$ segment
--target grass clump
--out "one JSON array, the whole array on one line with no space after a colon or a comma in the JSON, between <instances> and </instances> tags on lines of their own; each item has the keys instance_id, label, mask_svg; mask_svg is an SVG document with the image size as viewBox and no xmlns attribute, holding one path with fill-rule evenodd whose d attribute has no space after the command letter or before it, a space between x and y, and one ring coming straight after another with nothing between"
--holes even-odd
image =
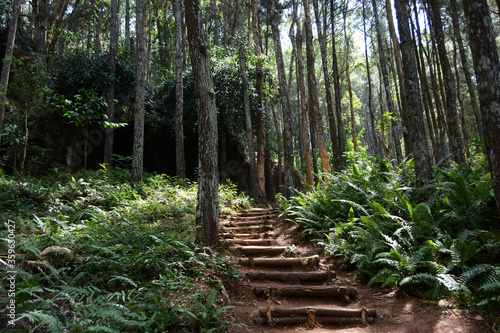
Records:
<instances>
[{"instance_id":1,"label":"grass clump","mask_svg":"<svg viewBox=\"0 0 500 333\"><path fill-rule=\"evenodd\" d=\"M224 332L232 325L224 320L222 315L228 308L222 306L221 289L237 275L229 259L201 248L194 237L197 184L163 175L149 175L141 185L131 184L126 170L110 169L71 175L55 172L41 178L19 179L4 175L0 176L0 220L5 221L0 228L0 239L9 240L8 220L15 224L15 249L16 265L12 270L7 264L8 243L2 241L0 261L4 273L11 272L15 275L16 289L15 297L16 307L15 326L7 326L6 312L0 314L0 328L6 331L59 332L164 332L199 331ZM221 212L231 212L249 204L249 199L237 193L233 185L223 185L220 190ZM4 310L13 297L9 297L9 274L2 274L0 286L0 308Z\"/></svg>"}]
</instances>

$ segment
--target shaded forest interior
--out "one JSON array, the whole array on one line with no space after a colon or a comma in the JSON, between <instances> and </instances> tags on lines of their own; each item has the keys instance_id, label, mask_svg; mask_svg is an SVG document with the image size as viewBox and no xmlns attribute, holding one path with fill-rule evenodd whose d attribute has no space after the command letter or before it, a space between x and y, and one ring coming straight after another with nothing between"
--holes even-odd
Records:
<instances>
[{"instance_id":1,"label":"shaded forest interior","mask_svg":"<svg viewBox=\"0 0 500 333\"><path fill-rule=\"evenodd\" d=\"M344 257L345 263L373 284L396 287L424 298L454 297L459 306L477 308L498 317L500 294L500 63L497 47L500 40L500 1L484 0L285 0L174 0L170 1L124 0L14 0L0 3L0 53L4 58L0 80L0 197L2 221L18 222L18 248L25 284L37 285L36 278L53 287L49 272L75 288L74 297L92 297L77 274L95 272L104 248L121 244L116 238L96 252L92 241L79 248L79 236L88 232L91 238L110 229L120 238L113 221L127 221L138 238L151 246L157 229L168 233L159 237L167 244L158 251L174 259L141 266L138 259L123 273L119 257L106 277L121 276L110 286L101 278L95 281L104 308L106 295L136 288L139 280L152 282L164 266L190 279L188 288L193 294L200 279L196 264L173 268L175 260L197 262L209 273L222 268L223 275L187 300L165 304L165 312L138 307L114 315L120 332L128 330L125 318L135 318L137 330L180 328L200 329L201 322L194 323L189 311L205 302L216 304L217 287L234 273L220 258L211 260L203 248L217 248L221 212L231 213L245 205L277 204L306 238L324 246L326 255ZM53 305L37 301L33 308L26 305L21 316L49 331L51 320L35 313L50 314ZM40 268L43 249L64 245L63 239L76 248L54 260L53 270ZM103 315L85 326L90 301L76 310L82 327L112 326ZM207 326L230 328L219 313L212 313ZM161 295L179 287L179 280L160 287L148 285ZM140 295L136 304L151 305L154 297ZM19 304L38 297L41 291L31 290ZM142 252L127 237L128 254ZM62 315L53 320L69 325L69 319ZM34 328L24 320L17 321L24 328ZM57 305L60 293L49 293ZM119 210L121 200L131 213ZM9 235L7 223L0 233ZM147 218L140 227L141 213ZM0 254L9 253L2 244ZM148 208L139 207L142 198Z\"/></svg>"}]
</instances>

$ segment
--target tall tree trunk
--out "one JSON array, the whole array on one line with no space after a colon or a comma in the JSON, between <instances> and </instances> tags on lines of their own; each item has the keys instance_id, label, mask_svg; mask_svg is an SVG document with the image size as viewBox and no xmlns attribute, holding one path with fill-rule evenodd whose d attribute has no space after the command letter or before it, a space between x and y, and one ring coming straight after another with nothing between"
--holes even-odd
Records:
<instances>
[{"instance_id":1,"label":"tall tree trunk","mask_svg":"<svg viewBox=\"0 0 500 333\"><path fill-rule=\"evenodd\" d=\"M392 95L391 87L387 68L386 59L384 49L384 45L380 25L376 0L372 0L373 12L374 17L375 21L375 26L377 37L379 56L380 66L386 99L387 106L388 112L392 114L393 118L397 117L397 112L394 103ZM399 130L397 129L397 125L394 120L391 120L393 132L393 137L397 160L399 165L403 160L400 142L399 134Z\"/></svg>"},{"instance_id":2,"label":"tall tree trunk","mask_svg":"<svg viewBox=\"0 0 500 333\"><path fill-rule=\"evenodd\" d=\"M294 163L293 148L292 125L292 121L288 87L287 84L280 38L280 31L278 25L278 20L276 14L276 0L272 0L270 4L271 24L275 52L276 62L279 79L279 84L283 115L283 122L284 126L283 133L284 157L284 185L288 188L284 191L285 196L289 197L291 193L289 189L294 189Z\"/></svg>"},{"instance_id":3,"label":"tall tree trunk","mask_svg":"<svg viewBox=\"0 0 500 333\"><path fill-rule=\"evenodd\" d=\"M472 78L469 68L468 60L463 43L460 28L460 24L456 0L450 0L450 12L452 20L453 26L454 35L457 43L461 61L462 65L462 69L467 86L470 97L470 102L472 106L473 112L478 130L480 139L484 141L484 131L483 127L480 113L479 106L476 94L476 90L471 78Z\"/></svg>"},{"instance_id":4,"label":"tall tree trunk","mask_svg":"<svg viewBox=\"0 0 500 333\"><path fill-rule=\"evenodd\" d=\"M129 53L131 50L131 45L130 26L130 0L126 0L125 17L125 30L126 48Z\"/></svg>"},{"instance_id":5,"label":"tall tree trunk","mask_svg":"<svg viewBox=\"0 0 500 333\"><path fill-rule=\"evenodd\" d=\"M498 212L500 217L500 104L500 62L487 1L485 0L470 0L464 2L464 11L469 30L469 41L476 75L478 83L478 90L481 113L483 124L486 149L492 176L493 188L495 193Z\"/></svg>"},{"instance_id":6,"label":"tall tree trunk","mask_svg":"<svg viewBox=\"0 0 500 333\"><path fill-rule=\"evenodd\" d=\"M211 14L213 21L213 27L214 27L213 31L214 41L214 45L219 45L220 41L219 40L219 17L217 11L217 0L211 0L210 3L211 10Z\"/></svg>"},{"instance_id":7,"label":"tall tree trunk","mask_svg":"<svg viewBox=\"0 0 500 333\"><path fill-rule=\"evenodd\" d=\"M198 108L198 149L199 155L198 178L198 198L196 212L196 223L201 226L198 236L205 246L214 247L218 242L218 220L219 216L218 183L217 112L210 60L202 24L202 13L200 0L185 0L186 23L188 30L189 47L194 79L194 83Z\"/></svg>"},{"instance_id":8,"label":"tall tree trunk","mask_svg":"<svg viewBox=\"0 0 500 333\"><path fill-rule=\"evenodd\" d=\"M278 112L276 110L277 107L272 101L270 107L271 111L274 125L277 137L276 139L277 145L278 167L277 174L278 184L278 188L283 184L282 169L283 164L282 163L283 148L282 141L281 128L280 128Z\"/></svg>"},{"instance_id":9,"label":"tall tree trunk","mask_svg":"<svg viewBox=\"0 0 500 333\"><path fill-rule=\"evenodd\" d=\"M109 58L110 64L110 75L114 78L116 74L116 63L119 33L118 18L119 8L119 4L118 0L111 0L111 15L110 38L110 54ZM114 131L111 127L106 129L105 134L104 162L110 166L112 165L112 160L114 141ZM107 119L110 123L114 123L115 119L115 105L114 101L115 97L115 85L113 80L108 90L108 96Z\"/></svg>"},{"instance_id":10,"label":"tall tree trunk","mask_svg":"<svg viewBox=\"0 0 500 333\"><path fill-rule=\"evenodd\" d=\"M366 6L365 1L367 0L362 0L363 29L364 42L365 46L364 50L365 52L365 59L367 75L368 93L368 107L370 118L370 124L372 132L373 145L375 146L374 152L378 155L378 141L376 133L377 133L377 129L375 125L375 119L373 107L373 100L372 87L370 66L368 52L367 34L366 25L366 19L367 21L365 6Z\"/></svg>"},{"instance_id":11,"label":"tall tree trunk","mask_svg":"<svg viewBox=\"0 0 500 333\"><path fill-rule=\"evenodd\" d=\"M257 170L258 190L259 196L265 198L265 158L266 136L266 125L265 127L266 109L264 103L263 78L262 73L263 64L261 59L262 53L260 45L261 45L258 10L258 0L252 0L252 33L257 61L256 79L257 91L257 96L259 108L257 119L258 128L257 129Z\"/></svg>"},{"instance_id":12,"label":"tall tree trunk","mask_svg":"<svg viewBox=\"0 0 500 333\"><path fill-rule=\"evenodd\" d=\"M145 96L146 80L146 45L147 41L146 30L147 19L146 14L146 0L136 0L136 85L135 117L134 130L133 156L132 167L132 178L134 182L138 183L142 181L143 173L144 133Z\"/></svg>"},{"instance_id":13,"label":"tall tree trunk","mask_svg":"<svg viewBox=\"0 0 500 333\"><path fill-rule=\"evenodd\" d=\"M241 0L237 0L238 41L239 46L238 47L239 67L243 89L244 109L245 117L247 142L248 148L250 171L250 188L253 199L258 202L259 198L257 179L256 159L255 152L255 147L252 124L249 94L248 89L248 75L245 62L244 37L242 23L242 7Z\"/></svg>"},{"instance_id":14,"label":"tall tree trunk","mask_svg":"<svg viewBox=\"0 0 500 333\"><path fill-rule=\"evenodd\" d=\"M183 59L182 36L182 0L174 0L175 34L175 65L176 87L175 123L176 159L176 175L180 178L186 178L185 156L184 141L183 116Z\"/></svg>"},{"instance_id":15,"label":"tall tree trunk","mask_svg":"<svg viewBox=\"0 0 500 333\"><path fill-rule=\"evenodd\" d=\"M423 182L427 182L432 180L432 173L431 164L425 129L418 76L413 41L411 36L410 23L409 25L410 15L409 0L395 0L395 7L397 15L401 50L404 75L405 90L407 94L407 102L410 125L409 129L412 140L416 176Z\"/></svg>"},{"instance_id":16,"label":"tall tree trunk","mask_svg":"<svg viewBox=\"0 0 500 333\"><path fill-rule=\"evenodd\" d=\"M402 63L401 58L401 51L400 49L394 21L394 17L390 0L385 0L386 6L386 16L387 18L390 36L394 47L393 47L396 63L398 78L399 85L400 89L401 105L401 117L403 121L404 128L403 129L403 133L405 145L405 149L406 155L410 155L412 146L411 139L407 130L405 130L409 125L406 97L406 92L404 86L404 75Z\"/></svg>"},{"instance_id":17,"label":"tall tree trunk","mask_svg":"<svg viewBox=\"0 0 500 333\"><path fill-rule=\"evenodd\" d=\"M330 0L330 13L332 36L332 58L333 76L335 99L335 108L337 128L337 139L338 146L336 147L338 159L338 171L344 170L346 167L345 144L345 140L344 125L342 117L341 95L340 86L340 81L338 64L336 50L335 23L335 13L336 9L334 6L334 0Z\"/></svg>"},{"instance_id":18,"label":"tall tree trunk","mask_svg":"<svg viewBox=\"0 0 500 333\"><path fill-rule=\"evenodd\" d=\"M443 74L446 102L445 106L450 146L453 155L453 159L458 163L464 163L465 159L463 141L458 116L456 104L456 85L447 54L445 42L445 38L441 20L440 5L439 0L428 0L431 13L432 13L432 28L434 32L436 40L441 67Z\"/></svg>"},{"instance_id":19,"label":"tall tree trunk","mask_svg":"<svg viewBox=\"0 0 500 333\"><path fill-rule=\"evenodd\" d=\"M347 18L348 2L345 0L343 8L343 18L344 38L346 45L346 57L345 68L346 82L348 86L349 102L350 113L351 127L351 131L352 141L354 152L358 152L357 143L357 136L355 116L353 102L352 83L351 85L349 60L350 52L350 42L347 33L347 23L346 25ZM356 162L358 157L355 157Z\"/></svg>"},{"instance_id":20,"label":"tall tree trunk","mask_svg":"<svg viewBox=\"0 0 500 333\"><path fill-rule=\"evenodd\" d=\"M304 157L306 168L306 180L308 184L312 187L314 186L314 181L312 171L311 157L310 146L310 141L309 132L307 127L308 105L306 95L304 79L304 64L302 50L302 35L300 27L300 24L297 24L296 44L297 54L297 62L298 82L300 93L301 115L301 128L302 138L304 149ZM332 130L335 131L335 126Z\"/></svg>"},{"instance_id":21,"label":"tall tree trunk","mask_svg":"<svg viewBox=\"0 0 500 333\"><path fill-rule=\"evenodd\" d=\"M45 61L46 43L46 36L49 6L48 0L38 0L38 5L36 19L37 17L37 31L36 42L37 50L41 55L42 61L46 62Z\"/></svg>"},{"instance_id":22,"label":"tall tree trunk","mask_svg":"<svg viewBox=\"0 0 500 333\"><path fill-rule=\"evenodd\" d=\"M317 87L317 82L315 70L315 58L314 51L312 27L309 4L309 0L303 0L305 19L306 49L307 57L307 72L308 82L309 104L315 118L315 127L322 164L323 172L330 174L331 170L329 162L329 155L326 146L322 118L319 109L319 103Z\"/></svg>"},{"instance_id":23,"label":"tall tree trunk","mask_svg":"<svg viewBox=\"0 0 500 333\"><path fill-rule=\"evenodd\" d=\"M338 139L337 137L335 117L334 113L333 98L331 92L331 88L330 75L328 67L328 59L326 37L323 31L320 17L320 13L319 9L318 0L313 0L314 13L315 15L317 29L321 55L323 72L324 73L325 95L326 102L327 108L327 113L329 122L330 130L330 136L332 147L336 147ZM339 171L339 157L335 150L333 154L334 169Z\"/></svg>"},{"instance_id":24,"label":"tall tree trunk","mask_svg":"<svg viewBox=\"0 0 500 333\"><path fill-rule=\"evenodd\" d=\"M0 143L1 141L1 136L3 129L5 115L6 103L6 97L7 91L13 52L15 44L16 35L18 18L21 10L21 0L14 0L13 4L13 8L12 17L10 22L8 35L7 40L5 47L5 52L2 65L2 69L0 79Z\"/></svg>"},{"instance_id":25,"label":"tall tree trunk","mask_svg":"<svg viewBox=\"0 0 500 333\"><path fill-rule=\"evenodd\" d=\"M101 25L103 13L103 1L101 0L96 0L94 3L94 9L96 13L94 17L95 27L95 32L94 45L96 53L101 51ZM112 21L111 24L113 24Z\"/></svg>"}]
</instances>

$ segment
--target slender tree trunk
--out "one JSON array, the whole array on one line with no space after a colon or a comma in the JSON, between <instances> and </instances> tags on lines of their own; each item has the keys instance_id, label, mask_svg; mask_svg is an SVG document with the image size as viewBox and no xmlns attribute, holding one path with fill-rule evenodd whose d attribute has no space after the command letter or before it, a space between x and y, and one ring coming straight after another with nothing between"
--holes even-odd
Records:
<instances>
[{"instance_id":1,"label":"slender tree trunk","mask_svg":"<svg viewBox=\"0 0 500 333\"><path fill-rule=\"evenodd\" d=\"M315 70L315 60L311 19L310 15L309 0L303 0L305 19L306 49L307 57L307 72L308 82L309 104L315 118L315 127L321 159L323 171L325 173L331 173L331 170L329 162L329 155L326 146L322 118L319 109L319 103L317 87L317 82ZM326 178L324 178L325 182Z\"/></svg>"},{"instance_id":2,"label":"slender tree trunk","mask_svg":"<svg viewBox=\"0 0 500 333\"><path fill-rule=\"evenodd\" d=\"M189 47L195 87L198 110L198 147L199 155L198 178L198 195L196 219L197 225L201 226L198 236L205 246L214 247L218 244L218 222L219 214L218 185L217 114L213 80L209 55L202 25L202 13L200 0L185 0L186 23L188 30Z\"/></svg>"},{"instance_id":3,"label":"slender tree trunk","mask_svg":"<svg viewBox=\"0 0 500 333\"><path fill-rule=\"evenodd\" d=\"M333 98L331 92L331 88L330 75L328 67L328 59L326 40L325 35L323 32L320 16L318 0L313 0L314 13L315 15L317 29L321 55L323 72L324 73L325 95L326 102L327 108L327 112L330 128L330 136L332 147L336 147L338 139L337 137L336 126L333 102ZM339 171L339 157L335 150L333 154L334 169Z\"/></svg>"},{"instance_id":4,"label":"slender tree trunk","mask_svg":"<svg viewBox=\"0 0 500 333\"><path fill-rule=\"evenodd\" d=\"M462 69L467 86L470 97L470 103L471 103L478 130L480 139L484 141L484 131L481 118L478 101L477 99L475 86L472 82L472 76L470 72L469 67L468 61L463 42L460 29L460 23L458 13L456 0L450 0L450 12L452 20L453 26L454 35L457 43L461 61L462 65Z\"/></svg>"},{"instance_id":5,"label":"slender tree trunk","mask_svg":"<svg viewBox=\"0 0 500 333\"><path fill-rule=\"evenodd\" d=\"M346 45L346 69L345 67L346 82L348 86L349 102L350 113L351 127L351 133L354 153L358 151L357 144L357 134L355 116L353 102L352 83L351 85L349 60L350 52L350 42L347 33L347 24L346 24L348 5L347 0L344 4L343 17L344 37ZM356 162L358 157L355 157Z\"/></svg>"},{"instance_id":6,"label":"slender tree trunk","mask_svg":"<svg viewBox=\"0 0 500 333\"><path fill-rule=\"evenodd\" d=\"M450 145L451 150L453 154L453 159L458 163L464 163L465 159L463 141L457 112L456 101L456 85L447 54L445 43L445 38L441 20L440 6L438 0L428 0L431 13L432 13L432 28L434 31L437 45L441 67L443 74L446 103L445 107Z\"/></svg>"},{"instance_id":7,"label":"slender tree trunk","mask_svg":"<svg viewBox=\"0 0 500 333\"><path fill-rule=\"evenodd\" d=\"M175 126L176 148L176 175L180 178L185 178L186 176L184 140L183 117L183 59L182 36L182 0L174 0L175 33L175 64L176 86Z\"/></svg>"},{"instance_id":8,"label":"slender tree trunk","mask_svg":"<svg viewBox=\"0 0 500 333\"><path fill-rule=\"evenodd\" d=\"M261 43L259 28L258 5L257 0L252 0L252 32L255 50L255 53L257 57L256 83L257 87L257 96L259 108L257 119L258 128L257 129L257 170L258 190L259 196L265 198L266 194L265 189L265 158L266 136L266 125L265 127L266 109L264 103L264 98L263 83L262 70L263 66L261 58L262 54L260 45Z\"/></svg>"},{"instance_id":9,"label":"slender tree trunk","mask_svg":"<svg viewBox=\"0 0 500 333\"><path fill-rule=\"evenodd\" d=\"M405 145L405 149L406 155L410 155L412 146L411 139L409 133L406 129L409 125L408 110L407 112L406 92L404 86L404 75L402 63L401 58L401 52L395 26L394 19L391 2L390 0L385 0L386 6L386 14L389 30L390 35L394 48L393 48L395 57L399 84L400 89L401 105L401 117L403 121L404 128L403 129L403 133Z\"/></svg>"},{"instance_id":10,"label":"slender tree trunk","mask_svg":"<svg viewBox=\"0 0 500 333\"><path fill-rule=\"evenodd\" d=\"M429 182L432 178L432 170L423 117L423 110L421 104L421 100L420 89L413 43L409 22L410 16L409 0L395 0L395 6L397 14L403 67L405 76L404 80L408 106L409 119L411 126L409 129L412 140L416 175L423 182Z\"/></svg>"},{"instance_id":11,"label":"slender tree trunk","mask_svg":"<svg viewBox=\"0 0 500 333\"><path fill-rule=\"evenodd\" d=\"M271 15L271 25L275 51L276 62L279 79L280 94L281 98L283 115L283 122L284 126L283 133L284 157L284 185L288 188L284 191L286 196L288 196L292 193L288 190L294 188L294 163L293 148L292 125L292 121L288 87L287 84L284 64L281 46L280 36L280 32L276 15L276 0L272 0L270 5Z\"/></svg>"},{"instance_id":12,"label":"slender tree trunk","mask_svg":"<svg viewBox=\"0 0 500 333\"><path fill-rule=\"evenodd\" d=\"M489 162L492 177L493 187L495 193L498 212L500 217L500 104L500 62L487 1L485 0L470 0L464 2L464 11L469 30L469 41L476 75L478 83L478 92L485 139L486 150Z\"/></svg>"},{"instance_id":13,"label":"slender tree trunk","mask_svg":"<svg viewBox=\"0 0 500 333\"><path fill-rule=\"evenodd\" d=\"M114 78L116 74L116 62L118 43L118 22L119 2L116 0L111 0L111 16L110 39L110 75ZM112 160L114 141L114 131L112 127L106 128L105 133L104 161L108 166L112 166ZM113 81L108 90L108 94L107 121L114 124L115 118L115 105L114 101L115 97L115 85Z\"/></svg>"},{"instance_id":14,"label":"slender tree trunk","mask_svg":"<svg viewBox=\"0 0 500 333\"><path fill-rule=\"evenodd\" d=\"M276 110L277 106L272 102L270 103L272 103L270 107L277 137L276 140L277 144L278 166L277 174L278 184L278 188L283 184L282 169L282 160L283 150L281 130L279 122L279 118L278 113Z\"/></svg>"},{"instance_id":15,"label":"slender tree trunk","mask_svg":"<svg viewBox=\"0 0 500 333\"><path fill-rule=\"evenodd\" d=\"M336 147L338 159L338 171L345 170L346 166L345 145L344 122L343 124L342 114L341 97L340 84L339 71L336 51L335 22L335 13L334 0L330 0L330 13L332 36L332 56L333 76L335 99L335 108L337 128L337 139L338 146Z\"/></svg>"},{"instance_id":16,"label":"slender tree trunk","mask_svg":"<svg viewBox=\"0 0 500 333\"><path fill-rule=\"evenodd\" d=\"M103 13L103 1L101 0L96 0L94 3L94 9L96 13L95 18L95 40L94 38L95 49L96 53L101 51L101 25ZM112 21L111 24L113 24Z\"/></svg>"},{"instance_id":17,"label":"slender tree trunk","mask_svg":"<svg viewBox=\"0 0 500 333\"><path fill-rule=\"evenodd\" d=\"M244 37L242 23L242 7L241 0L237 0L237 10L238 32L239 44L238 48L239 66L243 89L244 109L245 114L246 132L249 157L250 173L250 188L253 199L258 202L259 201L257 177L255 147L252 124L251 115L250 102L248 90L248 75L245 62Z\"/></svg>"},{"instance_id":18,"label":"slender tree trunk","mask_svg":"<svg viewBox=\"0 0 500 333\"><path fill-rule=\"evenodd\" d=\"M21 9L21 0L14 0L13 5L13 10L8 33L7 42L5 46L5 52L2 65L2 70L0 78L0 143L3 129L5 115L6 103L6 97L10 72L10 68L12 60L13 51L15 44L17 25L18 19Z\"/></svg>"},{"instance_id":19,"label":"slender tree trunk","mask_svg":"<svg viewBox=\"0 0 500 333\"><path fill-rule=\"evenodd\" d=\"M378 13L377 4L376 0L372 0L373 12L375 22L375 26L377 37L379 56L380 66L386 99L388 111L393 117L397 117L397 113L392 96L391 86L390 84L385 55L384 48ZM403 158L401 148L399 134L397 127L397 125L393 119L392 122L393 136L397 159L398 164L402 163Z\"/></svg>"},{"instance_id":20,"label":"slender tree trunk","mask_svg":"<svg viewBox=\"0 0 500 333\"><path fill-rule=\"evenodd\" d=\"M136 0L136 85L135 117L134 130L133 158L132 165L132 178L134 182L138 183L142 181L143 173L144 132L145 97L146 77L146 45L147 41L146 30L147 19L146 14L146 0Z\"/></svg>"},{"instance_id":21,"label":"slender tree trunk","mask_svg":"<svg viewBox=\"0 0 500 333\"><path fill-rule=\"evenodd\" d=\"M126 48L129 53L131 51L131 47L130 28L130 0L126 0L125 17L125 30Z\"/></svg>"},{"instance_id":22,"label":"slender tree trunk","mask_svg":"<svg viewBox=\"0 0 500 333\"><path fill-rule=\"evenodd\" d=\"M364 50L365 52L365 59L367 75L368 93L368 107L370 118L370 123L372 134L373 144L375 148L375 153L378 154L378 141L376 133L377 129L375 125L375 119L373 107L373 100L372 87L370 66L368 52L367 36L366 23L366 19L367 21L365 6L366 6L365 1L367 0L362 0L363 29L364 42L365 46Z\"/></svg>"},{"instance_id":23,"label":"slender tree trunk","mask_svg":"<svg viewBox=\"0 0 500 333\"><path fill-rule=\"evenodd\" d=\"M299 90L300 90L301 117L302 121L301 128L302 138L304 149L304 158L306 166L306 180L308 184L312 187L314 186L314 182L312 170L310 147L310 139L308 130L307 126L308 106L306 95L304 79L304 64L302 50L302 35L300 27L300 24L297 24L296 44L298 65L297 66ZM335 132L335 127L333 129Z\"/></svg>"}]
</instances>

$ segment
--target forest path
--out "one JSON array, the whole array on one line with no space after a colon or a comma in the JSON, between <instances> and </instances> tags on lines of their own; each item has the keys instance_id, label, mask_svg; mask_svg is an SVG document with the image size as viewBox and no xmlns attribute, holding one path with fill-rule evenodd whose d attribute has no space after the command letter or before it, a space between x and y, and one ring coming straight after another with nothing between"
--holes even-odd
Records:
<instances>
[{"instance_id":1,"label":"forest path","mask_svg":"<svg viewBox=\"0 0 500 333\"><path fill-rule=\"evenodd\" d=\"M482 332L492 331L478 313L468 310L458 310L448 301L429 303L420 299L405 296L399 297L396 289L366 287L364 283L357 280L352 272L334 271L338 264L330 258L322 256L322 250L307 242L303 242L293 223L285 222L278 211L272 208L250 208L239 213L221 218L220 224L223 241L229 243L229 248L235 260L241 264L239 270L241 277L230 290L231 298L228 304L236 307L228 312L227 318L232 321L244 324L246 326L232 328L230 332L292 332L306 330L312 332Z\"/></svg>"}]
</instances>

